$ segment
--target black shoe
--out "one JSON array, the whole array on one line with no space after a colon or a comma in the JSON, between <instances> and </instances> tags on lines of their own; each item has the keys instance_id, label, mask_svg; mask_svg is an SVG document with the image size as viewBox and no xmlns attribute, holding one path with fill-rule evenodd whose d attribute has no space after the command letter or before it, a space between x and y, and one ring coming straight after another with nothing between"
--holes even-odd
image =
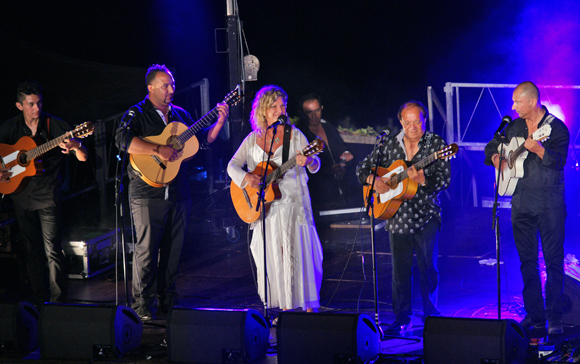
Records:
<instances>
[{"instance_id":1,"label":"black shoe","mask_svg":"<svg viewBox=\"0 0 580 364\"><path fill-rule=\"evenodd\" d=\"M390 335L399 335L401 331L403 331L408 329L412 327L412 324L410 320L406 321L396 319L392 324L388 326L387 331L386 329L385 334Z\"/></svg>"},{"instance_id":2,"label":"black shoe","mask_svg":"<svg viewBox=\"0 0 580 364\"><path fill-rule=\"evenodd\" d=\"M520 323L520 324L525 331L530 330L535 330L544 329L546 325L546 321L544 320L537 321L533 320L530 316L526 316Z\"/></svg>"},{"instance_id":3,"label":"black shoe","mask_svg":"<svg viewBox=\"0 0 580 364\"><path fill-rule=\"evenodd\" d=\"M548 325L548 334L551 335L556 335L563 334L563 325L561 320L549 320Z\"/></svg>"}]
</instances>

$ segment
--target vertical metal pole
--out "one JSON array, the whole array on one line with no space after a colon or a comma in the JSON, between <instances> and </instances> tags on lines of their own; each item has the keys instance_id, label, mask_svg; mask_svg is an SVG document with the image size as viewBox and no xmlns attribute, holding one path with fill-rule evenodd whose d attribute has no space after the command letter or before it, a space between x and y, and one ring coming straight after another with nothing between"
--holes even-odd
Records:
<instances>
[{"instance_id":1,"label":"vertical metal pole","mask_svg":"<svg viewBox=\"0 0 580 364\"><path fill-rule=\"evenodd\" d=\"M446 139L447 143L451 143L455 142L454 137L454 130L453 119L454 121L453 112L453 89L452 84L448 81L444 89L446 96L447 121L446 122Z\"/></svg>"},{"instance_id":2,"label":"vertical metal pole","mask_svg":"<svg viewBox=\"0 0 580 364\"><path fill-rule=\"evenodd\" d=\"M434 125L433 104L433 91L432 86L428 86L427 89L428 116L429 122L429 127L431 132L434 132Z\"/></svg>"}]
</instances>

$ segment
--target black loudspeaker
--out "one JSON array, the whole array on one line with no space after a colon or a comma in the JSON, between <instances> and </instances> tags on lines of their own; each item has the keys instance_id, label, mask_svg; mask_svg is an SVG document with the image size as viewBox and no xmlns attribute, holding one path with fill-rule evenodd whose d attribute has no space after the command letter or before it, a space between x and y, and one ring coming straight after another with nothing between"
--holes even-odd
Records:
<instances>
[{"instance_id":1,"label":"black loudspeaker","mask_svg":"<svg viewBox=\"0 0 580 364\"><path fill-rule=\"evenodd\" d=\"M249 362L265 355L269 342L269 326L262 314L253 309L239 310L194 309L175 307L170 310L167 329L167 338L168 360L172 362L218 363Z\"/></svg>"},{"instance_id":2,"label":"black loudspeaker","mask_svg":"<svg viewBox=\"0 0 580 364\"><path fill-rule=\"evenodd\" d=\"M277 334L278 360L279 364L326 363L331 364L367 362L376 358L380 350L380 334L378 328L370 317L364 314L341 314L294 312L282 312L278 318Z\"/></svg>"},{"instance_id":3,"label":"black loudspeaker","mask_svg":"<svg viewBox=\"0 0 580 364\"><path fill-rule=\"evenodd\" d=\"M571 277L566 275L565 278L563 296L563 318L562 320L564 324L575 325L580 325L580 282Z\"/></svg>"},{"instance_id":4,"label":"black loudspeaker","mask_svg":"<svg viewBox=\"0 0 580 364\"><path fill-rule=\"evenodd\" d=\"M7 350L13 350L21 352L29 352L38 347L38 331L39 313L33 305L27 302L21 302L17 303L0 303L0 345Z\"/></svg>"},{"instance_id":5,"label":"black loudspeaker","mask_svg":"<svg viewBox=\"0 0 580 364\"><path fill-rule=\"evenodd\" d=\"M426 364L439 364L460 363L464 364L499 363L519 363L524 364L527 352L528 340L521 326L516 321L509 319L502 319L450 318L429 316L426 320L424 328L424 356Z\"/></svg>"},{"instance_id":6,"label":"black loudspeaker","mask_svg":"<svg viewBox=\"0 0 580 364\"><path fill-rule=\"evenodd\" d=\"M131 350L138 348L141 342L143 330L143 324L132 308L125 306L106 306L88 305L54 304L45 303L41 308L40 323L40 353L42 358L53 359L90 359L107 356L121 357Z\"/></svg>"}]
</instances>

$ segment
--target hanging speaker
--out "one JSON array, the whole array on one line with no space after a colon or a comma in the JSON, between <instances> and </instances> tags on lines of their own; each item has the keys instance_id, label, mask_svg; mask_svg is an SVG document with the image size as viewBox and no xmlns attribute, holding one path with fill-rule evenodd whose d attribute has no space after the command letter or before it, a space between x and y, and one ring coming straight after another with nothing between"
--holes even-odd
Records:
<instances>
[{"instance_id":1,"label":"hanging speaker","mask_svg":"<svg viewBox=\"0 0 580 364\"><path fill-rule=\"evenodd\" d=\"M180 307L173 307L169 313L167 331L167 340L168 358L169 362L224 363L242 362L247 363L265 355L269 342L269 326L263 316L257 311L252 309L240 310L204 309L192 309Z\"/></svg>"},{"instance_id":2,"label":"hanging speaker","mask_svg":"<svg viewBox=\"0 0 580 364\"><path fill-rule=\"evenodd\" d=\"M380 350L380 333L372 319L367 314L340 314L296 312L281 312L278 318L277 331L278 363L282 364L325 363L331 364L346 363L360 363L375 360Z\"/></svg>"},{"instance_id":3,"label":"hanging speaker","mask_svg":"<svg viewBox=\"0 0 580 364\"><path fill-rule=\"evenodd\" d=\"M430 364L442 364L457 363L470 364L493 363L517 363L524 364L527 352L528 340L521 326L516 321L509 319L486 319L446 317L440 317L428 316L424 325L423 348L425 363Z\"/></svg>"},{"instance_id":4,"label":"hanging speaker","mask_svg":"<svg viewBox=\"0 0 580 364\"><path fill-rule=\"evenodd\" d=\"M0 344L3 348L20 352L29 352L38 347L38 331L39 313L33 305L27 302L20 302L18 303L0 303Z\"/></svg>"},{"instance_id":5,"label":"hanging speaker","mask_svg":"<svg viewBox=\"0 0 580 364\"><path fill-rule=\"evenodd\" d=\"M54 304L45 303L41 308L40 323L40 353L42 358L53 359L90 359L109 356L121 357L131 350L135 349L140 346L143 329L143 324L132 308L125 306L106 306L88 305Z\"/></svg>"}]
</instances>

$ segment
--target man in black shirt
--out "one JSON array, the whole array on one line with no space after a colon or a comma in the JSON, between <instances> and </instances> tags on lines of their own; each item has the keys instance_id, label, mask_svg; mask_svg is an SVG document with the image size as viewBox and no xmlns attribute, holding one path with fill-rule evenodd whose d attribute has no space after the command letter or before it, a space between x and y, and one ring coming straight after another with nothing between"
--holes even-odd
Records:
<instances>
[{"instance_id":1,"label":"man in black shirt","mask_svg":"<svg viewBox=\"0 0 580 364\"><path fill-rule=\"evenodd\" d=\"M416 194L410 199L403 202L393 216L387 220L386 227L388 231L392 260L392 297L395 320L388 328L386 334L396 334L411 326L411 317L413 313L411 305L412 291L412 275L413 253L415 251L420 272L420 285L423 307L422 320L431 315L441 315L436 305L439 280L439 272L437 267L438 247L438 232L441 226L441 211L439 194L450 185L450 163L445 160L438 160L425 168L417 171L414 164L445 147L446 143L441 137L425 129L425 122L427 118L427 110L419 101L409 101L400 107L398 115L402 128L400 132L385 141L384 152L379 163L380 167L388 168L397 160L407 161L408 178L418 184ZM361 184L372 184L373 175L371 171L377 158L378 148L358 164L356 173ZM376 179L374 186L378 194L388 193L391 189L387 184L389 178L383 177Z\"/></svg>"},{"instance_id":2,"label":"man in black shirt","mask_svg":"<svg viewBox=\"0 0 580 364\"><path fill-rule=\"evenodd\" d=\"M162 187L152 187L141 178L139 173L129 164L128 171L130 180L129 197L136 234L136 244L133 259L133 274L132 289L134 302L132 306L144 322L153 318L152 307L156 294L158 299L158 310L165 314L177 301L176 282L178 267L186 229L186 224L192 202L191 194L183 167L172 182ZM116 133L116 144L118 148L134 155L140 154L156 156L165 161L173 161L179 158L179 152L168 145L157 145L141 138L161 134L170 122L179 122L189 126L195 122L188 112L172 103L175 87L175 82L171 72L163 65L153 65L147 70L146 81L148 95L143 101L131 107L122 119L131 121L127 128L119 127ZM209 144L215 141L226 119L229 109L227 104L219 104L219 120L198 137L201 149L207 149Z\"/></svg>"},{"instance_id":3,"label":"man in black shirt","mask_svg":"<svg viewBox=\"0 0 580 364\"><path fill-rule=\"evenodd\" d=\"M527 315L521 322L523 329L544 329L548 320L548 334L559 334L563 333L562 316L562 296L564 284L564 271L563 267L564 253L564 229L566 214L564 186L564 168L567 158L569 139L569 130L563 122L548 112L547 108L541 104L539 90L532 82L522 82L513 92L513 109L520 115L504 129L508 142L517 137L523 137L528 154L524 162L524 174L517 183L512 199L512 221L514 240L519 254L524 285L523 293L524 305ZM485 164L492 165L498 170L500 161L498 149L501 140L497 136L485 146ZM547 277L545 288L546 300L544 307L538 259L538 231L540 236L542 249L546 267ZM543 142L533 140L532 133L547 125L551 127L550 138ZM501 168L506 168L504 160Z\"/></svg>"},{"instance_id":4,"label":"man in black shirt","mask_svg":"<svg viewBox=\"0 0 580 364\"><path fill-rule=\"evenodd\" d=\"M59 145L63 150L53 149L42 156L44 173L29 179L25 185L24 189L10 195L13 201L22 239L22 248L25 264L37 306L47 301L56 302L65 302L67 290L65 265L61 245L62 233L61 188L62 181L61 172L65 154L72 154L80 161L87 161L87 151L77 139L69 138ZM42 89L36 82L26 82L18 85L16 106L22 113L0 126L0 143L14 145L24 136L34 137L39 145L61 136L70 130L70 126L65 122L42 111ZM14 169L0 168L0 183L8 183L13 173L19 173ZM48 276L46 267L48 261Z\"/></svg>"},{"instance_id":5,"label":"man in black shirt","mask_svg":"<svg viewBox=\"0 0 580 364\"><path fill-rule=\"evenodd\" d=\"M321 139L325 142L324 153L319 154L321 165L318 173L310 175L308 183L314 209L335 208L340 207L350 200L346 197L354 194L348 183L348 178L345 174L347 164L355 157L348 150L337 129L331 124L322 118L323 105L319 96L313 93L301 97L300 108L304 121L298 126L310 142L317 138ZM354 186L358 183L354 181Z\"/></svg>"}]
</instances>

